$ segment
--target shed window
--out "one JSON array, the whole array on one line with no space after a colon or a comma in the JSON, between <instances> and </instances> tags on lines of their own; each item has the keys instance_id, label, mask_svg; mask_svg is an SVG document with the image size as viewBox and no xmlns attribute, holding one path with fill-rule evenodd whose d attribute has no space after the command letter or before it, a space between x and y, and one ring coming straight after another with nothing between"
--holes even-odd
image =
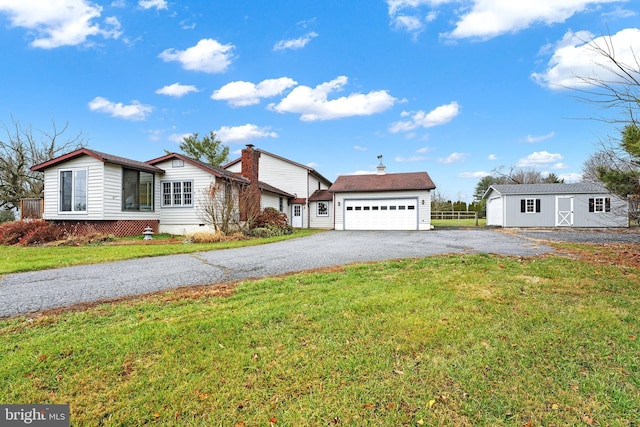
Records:
<instances>
[{"instance_id":1,"label":"shed window","mask_svg":"<svg viewBox=\"0 0 640 427\"><path fill-rule=\"evenodd\" d=\"M539 199L528 198L526 199L521 199L521 213L537 213L541 212L541 200Z\"/></svg>"},{"instance_id":2,"label":"shed window","mask_svg":"<svg viewBox=\"0 0 640 427\"><path fill-rule=\"evenodd\" d=\"M610 212L611 208L611 202L610 198L589 198L589 212Z\"/></svg>"}]
</instances>

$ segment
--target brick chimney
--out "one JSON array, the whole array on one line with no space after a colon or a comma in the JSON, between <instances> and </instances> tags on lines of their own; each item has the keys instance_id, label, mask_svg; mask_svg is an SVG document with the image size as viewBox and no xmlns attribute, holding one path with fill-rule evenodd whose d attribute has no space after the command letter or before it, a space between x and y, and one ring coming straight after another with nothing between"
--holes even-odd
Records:
<instances>
[{"instance_id":1,"label":"brick chimney","mask_svg":"<svg viewBox=\"0 0 640 427\"><path fill-rule=\"evenodd\" d=\"M250 185L244 189L245 193L240 202L240 212L241 220L246 221L252 221L260 211L260 193L258 181L259 173L259 161L260 153L254 149L253 144L247 144L245 149L242 150L241 159L241 175L250 180Z\"/></svg>"}]
</instances>

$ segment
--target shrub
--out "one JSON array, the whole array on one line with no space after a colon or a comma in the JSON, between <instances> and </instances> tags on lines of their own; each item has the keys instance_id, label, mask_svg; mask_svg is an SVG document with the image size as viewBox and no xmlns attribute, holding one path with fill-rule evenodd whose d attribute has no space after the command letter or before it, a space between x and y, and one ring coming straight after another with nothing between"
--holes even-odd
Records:
<instances>
[{"instance_id":1,"label":"shrub","mask_svg":"<svg viewBox=\"0 0 640 427\"><path fill-rule=\"evenodd\" d=\"M5 245L32 245L45 243L61 239L65 233L62 228L54 224L49 223L43 220L37 220L33 221L16 221L5 223L0 225L0 244Z\"/></svg>"},{"instance_id":2,"label":"shrub","mask_svg":"<svg viewBox=\"0 0 640 427\"><path fill-rule=\"evenodd\" d=\"M268 225L278 227L283 229L289 227L286 214L282 213L275 209L270 207L262 210L257 216L253 224L253 228L262 228Z\"/></svg>"},{"instance_id":3,"label":"shrub","mask_svg":"<svg viewBox=\"0 0 640 427\"><path fill-rule=\"evenodd\" d=\"M287 225L284 228L276 225L268 224L262 227L257 227L250 230L247 233L248 236L259 238L265 238L293 234L293 228Z\"/></svg>"},{"instance_id":4,"label":"shrub","mask_svg":"<svg viewBox=\"0 0 640 427\"><path fill-rule=\"evenodd\" d=\"M9 210L4 209L0 210L0 224L8 222L15 221L15 216L14 212L10 210Z\"/></svg>"},{"instance_id":5,"label":"shrub","mask_svg":"<svg viewBox=\"0 0 640 427\"><path fill-rule=\"evenodd\" d=\"M190 239L191 243L215 243L225 241L227 237L223 233L219 232L197 232L192 235Z\"/></svg>"}]
</instances>

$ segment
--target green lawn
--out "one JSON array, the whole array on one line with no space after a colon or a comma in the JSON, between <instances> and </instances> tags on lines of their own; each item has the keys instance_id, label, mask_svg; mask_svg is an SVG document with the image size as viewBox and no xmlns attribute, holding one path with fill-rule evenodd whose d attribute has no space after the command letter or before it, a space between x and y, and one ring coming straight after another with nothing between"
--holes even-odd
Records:
<instances>
[{"instance_id":1,"label":"green lawn","mask_svg":"<svg viewBox=\"0 0 640 427\"><path fill-rule=\"evenodd\" d=\"M436 228L441 227L482 227L486 225L486 218L482 218L478 219L477 225L475 219L462 218L464 219L455 219L435 220L431 220L431 224Z\"/></svg>"},{"instance_id":2,"label":"green lawn","mask_svg":"<svg viewBox=\"0 0 640 427\"><path fill-rule=\"evenodd\" d=\"M323 231L310 229L296 229L295 233L290 235L267 238L204 244L184 243L183 242L158 244L164 236L159 236L150 242L143 242L141 237L119 239L114 245L108 243L97 245L73 246L41 246L37 247L5 246L0 245L0 274L64 267L75 265L101 263L134 258L206 251L263 244L304 236Z\"/></svg>"},{"instance_id":3,"label":"green lawn","mask_svg":"<svg viewBox=\"0 0 640 427\"><path fill-rule=\"evenodd\" d=\"M256 425L311 426L344 425L479 426L630 426L640 420L640 270L607 263L593 264L563 256L524 259L482 255L458 255L347 266L326 271L244 282L218 290L214 287L170 292L120 303L105 304L82 311L0 320L0 394L2 403L70 403L73 425L252 426Z\"/></svg>"}]
</instances>

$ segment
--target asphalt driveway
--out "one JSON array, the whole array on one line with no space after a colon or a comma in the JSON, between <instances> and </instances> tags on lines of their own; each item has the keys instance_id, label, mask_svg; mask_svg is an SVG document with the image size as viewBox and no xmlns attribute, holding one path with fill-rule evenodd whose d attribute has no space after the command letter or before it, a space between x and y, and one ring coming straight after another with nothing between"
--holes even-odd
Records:
<instances>
[{"instance_id":1,"label":"asphalt driveway","mask_svg":"<svg viewBox=\"0 0 640 427\"><path fill-rule=\"evenodd\" d=\"M553 251L550 247L539 244L526 238L489 229L470 229L448 230L442 229L423 232L381 231L370 232L330 231L306 237L265 245L190 254L166 256L34 272L11 274L0 277L0 317L11 316L77 304L113 299L187 286L231 282L243 279L271 276L312 269L360 262L419 257L449 253L489 253L517 256L531 256Z\"/></svg>"}]
</instances>

